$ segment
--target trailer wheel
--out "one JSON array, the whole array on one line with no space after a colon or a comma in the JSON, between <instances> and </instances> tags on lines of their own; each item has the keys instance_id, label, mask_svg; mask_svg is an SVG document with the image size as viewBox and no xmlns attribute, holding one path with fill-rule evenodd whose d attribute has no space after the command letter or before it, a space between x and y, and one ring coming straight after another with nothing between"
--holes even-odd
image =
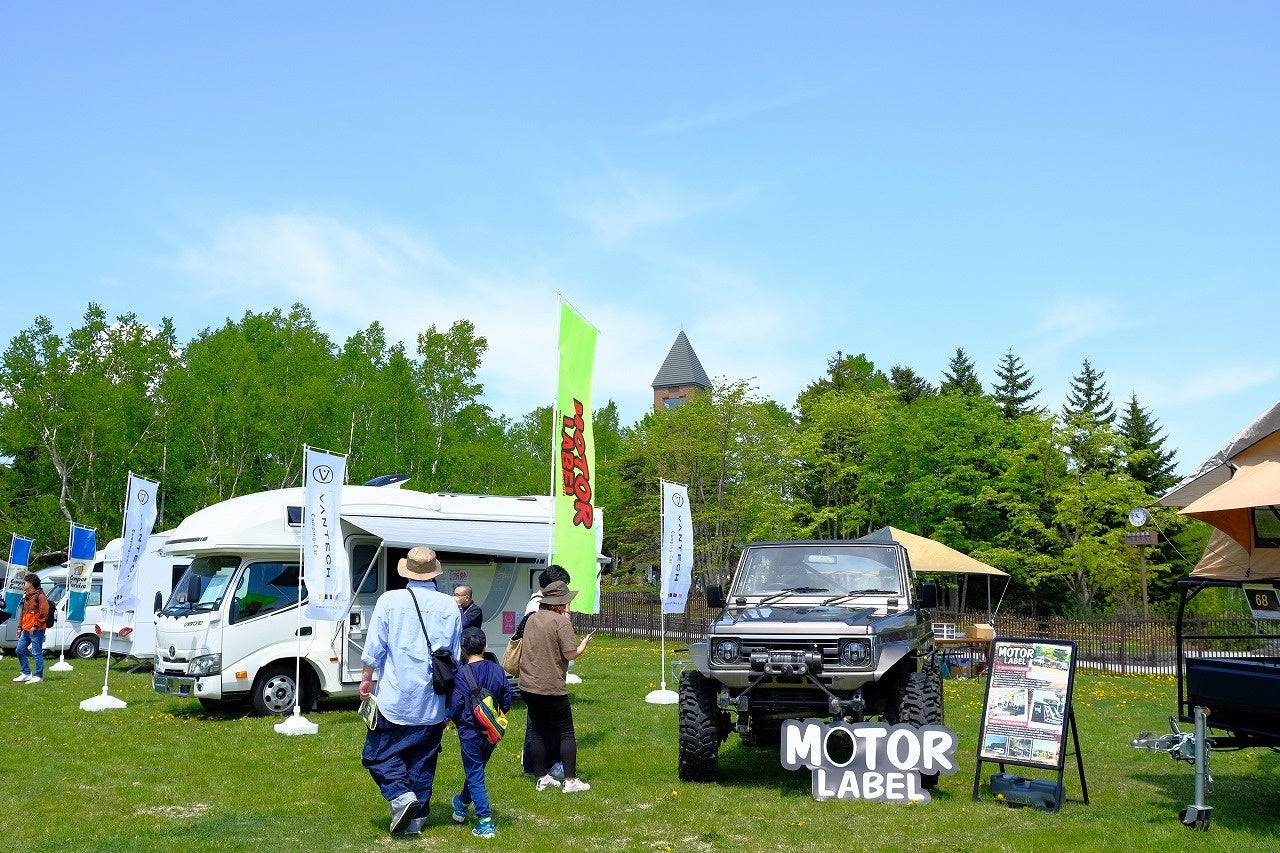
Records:
<instances>
[{"instance_id":1,"label":"trailer wheel","mask_svg":"<svg viewBox=\"0 0 1280 853\"><path fill-rule=\"evenodd\" d=\"M297 667L295 663L277 662L263 669L256 680L252 692L252 704L256 713L263 716L282 715L292 713L294 707L303 705L299 698L296 675ZM305 684L307 673L304 668L303 675Z\"/></svg>"},{"instance_id":2,"label":"trailer wheel","mask_svg":"<svg viewBox=\"0 0 1280 853\"><path fill-rule=\"evenodd\" d=\"M77 659L86 660L94 658L97 654L99 650L98 640L96 636L89 634L78 636L72 643L69 648L70 653Z\"/></svg>"}]
</instances>

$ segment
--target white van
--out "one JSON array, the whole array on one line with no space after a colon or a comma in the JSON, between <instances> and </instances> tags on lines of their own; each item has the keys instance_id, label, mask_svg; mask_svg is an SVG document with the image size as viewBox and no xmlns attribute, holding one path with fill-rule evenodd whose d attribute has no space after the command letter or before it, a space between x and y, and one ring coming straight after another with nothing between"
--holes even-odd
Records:
<instances>
[{"instance_id":1,"label":"white van","mask_svg":"<svg viewBox=\"0 0 1280 853\"><path fill-rule=\"evenodd\" d=\"M290 713L295 705L311 710L319 696L356 696L365 633L379 594L406 586L395 567L413 545L427 545L436 551L445 571L436 584L446 594L457 584L469 584L482 611L490 649L501 655L534 588L550 542L551 499L547 496L511 497L423 493L392 486L343 486L341 532L351 567L353 601L345 619L335 622L312 620L299 612L299 577L303 488L277 490L234 498L196 512L171 531L166 550L193 559L156 622L156 658L152 685L160 693L196 698L207 707L246 701L261 715Z\"/></svg>"},{"instance_id":2,"label":"white van","mask_svg":"<svg viewBox=\"0 0 1280 853\"><path fill-rule=\"evenodd\" d=\"M95 627L100 616L103 593L102 552L98 553L91 576L91 582L83 620L74 623L68 619L66 590L68 569L66 565L38 570L36 573L51 604L57 611L57 619L53 628L47 631L43 648L46 655L91 659L99 653L99 640ZM16 649L19 631L19 615L15 614L0 629L0 648L11 651Z\"/></svg>"},{"instance_id":3,"label":"white van","mask_svg":"<svg viewBox=\"0 0 1280 853\"><path fill-rule=\"evenodd\" d=\"M155 653L155 614L161 610L191 562L191 557L168 554L166 546L172 531L164 531L149 535L146 548L137 563L135 573L136 609L116 613L108 607L104 609L96 626L101 650L141 660L153 658ZM103 574L102 590L103 600L109 604L116 594L123 539L117 538L107 544L101 553Z\"/></svg>"}]
</instances>

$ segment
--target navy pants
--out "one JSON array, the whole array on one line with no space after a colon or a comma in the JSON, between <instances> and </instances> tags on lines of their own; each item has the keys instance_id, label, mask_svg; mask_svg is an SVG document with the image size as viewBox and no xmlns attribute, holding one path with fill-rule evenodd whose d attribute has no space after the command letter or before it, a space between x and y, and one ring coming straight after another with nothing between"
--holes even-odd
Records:
<instances>
[{"instance_id":1,"label":"navy pants","mask_svg":"<svg viewBox=\"0 0 1280 853\"><path fill-rule=\"evenodd\" d=\"M424 818L427 814L445 723L422 725L397 725L379 714L376 729L368 731L362 754L362 763L378 786L384 798L389 802L408 792L414 793L422 806L418 816Z\"/></svg>"}]
</instances>

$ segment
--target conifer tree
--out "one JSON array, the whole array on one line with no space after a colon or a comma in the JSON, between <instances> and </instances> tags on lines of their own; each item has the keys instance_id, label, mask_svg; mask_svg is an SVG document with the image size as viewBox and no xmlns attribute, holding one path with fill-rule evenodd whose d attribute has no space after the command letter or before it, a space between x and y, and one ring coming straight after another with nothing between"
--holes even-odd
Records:
<instances>
[{"instance_id":1,"label":"conifer tree","mask_svg":"<svg viewBox=\"0 0 1280 853\"><path fill-rule=\"evenodd\" d=\"M968 357L963 348L958 347L954 355L949 362L947 371L943 375L943 380L940 387L941 394L953 394L973 396L981 396L984 392L973 363Z\"/></svg>"},{"instance_id":2,"label":"conifer tree","mask_svg":"<svg viewBox=\"0 0 1280 853\"><path fill-rule=\"evenodd\" d=\"M936 394L936 389L925 379L908 366L894 365L890 372L890 382L902 403L910 403L919 398Z\"/></svg>"},{"instance_id":3,"label":"conifer tree","mask_svg":"<svg viewBox=\"0 0 1280 853\"><path fill-rule=\"evenodd\" d=\"M1002 358L995 372L999 382L993 388L993 398L1000 407L1005 419L1015 420L1023 415L1038 411L1038 407L1029 405L1039 394L1039 390L1031 390L1034 383L1029 371L1010 348Z\"/></svg>"},{"instance_id":4,"label":"conifer tree","mask_svg":"<svg viewBox=\"0 0 1280 853\"><path fill-rule=\"evenodd\" d=\"M1089 360L1085 359L1080 373L1073 378L1061 415L1064 426L1065 446L1077 472L1098 471L1112 472L1116 471L1120 440L1113 425L1116 417L1113 403L1107 390L1103 372L1094 369Z\"/></svg>"},{"instance_id":5,"label":"conifer tree","mask_svg":"<svg viewBox=\"0 0 1280 853\"><path fill-rule=\"evenodd\" d=\"M1139 403L1135 393L1131 393L1131 398L1120 419L1118 430L1125 441L1126 451L1124 469L1131 477L1142 484L1149 494L1158 495L1172 487L1177 481L1174 471L1175 452L1164 449L1165 440L1157 423Z\"/></svg>"},{"instance_id":6,"label":"conifer tree","mask_svg":"<svg viewBox=\"0 0 1280 853\"><path fill-rule=\"evenodd\" d=\"M1111 426L1115 420L1114 406L1107 390L1103 371L1094 370L1089 360L1085 359L1080 373L1071 379L1071 388L1062 411L1062 420L1070 422L1074 416L1084 416L1091 425L1098 426Z\"/></svg>"}]
</instances>

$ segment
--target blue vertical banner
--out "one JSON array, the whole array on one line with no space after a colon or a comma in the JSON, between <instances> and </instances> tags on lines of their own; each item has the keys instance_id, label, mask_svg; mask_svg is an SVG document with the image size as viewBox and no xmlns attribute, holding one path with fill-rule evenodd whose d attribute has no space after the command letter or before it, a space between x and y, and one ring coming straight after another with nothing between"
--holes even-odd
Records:
<instances>
[{"instance_id":1,"label":"blue vertical banner","mask_svg":"<svg viewBox=\"0 0 1280 853\"><path fill-rule=\"evenodd\" d=\"M340 526L342 485L345 479L346 457L304 447L305 467L304 511L302 533L303 578L307 593L305 615L309 618L326 621L336 621L344 619L351 600L351 581L349 565Z\"/></svg>"},{"instance_id":2,"label":"blue vertical banner","mask_svg":"<svg viewBox=\"0 0 1280 853\"><path fill-rule=\"evenodd\" d=\"M137 564L146 550L148 540L156 521L158 484L135 476L130 471L127 486L127 499L121 550L115 594L105 605L118 615L137 609Z\"/></svg>"},{"instance_id":3,"label":"blue vertical banner","mask_svg":"<svg viewBox=\"0 0 1280 853\"><path fill-rule=\"evenodd\" d=\"M96 553L96 530L72 523L68 553L68 570L67 585L69 601L67 621L78 623L83 622L88 595L90 590L93 565Z\"/></svg>"},{"instance_id":4,"label":"blue vertical banner","mask_svg":"<svg viewBox=\"0 0 1280 853\"><path fill-rule=\"evenodd\" d=\"M7 573L4 584L4 600L3 609L16 617L24 594L24 579L30 564L30 556L34 540L13 534Z\"/></svg>"}]
</instances>

